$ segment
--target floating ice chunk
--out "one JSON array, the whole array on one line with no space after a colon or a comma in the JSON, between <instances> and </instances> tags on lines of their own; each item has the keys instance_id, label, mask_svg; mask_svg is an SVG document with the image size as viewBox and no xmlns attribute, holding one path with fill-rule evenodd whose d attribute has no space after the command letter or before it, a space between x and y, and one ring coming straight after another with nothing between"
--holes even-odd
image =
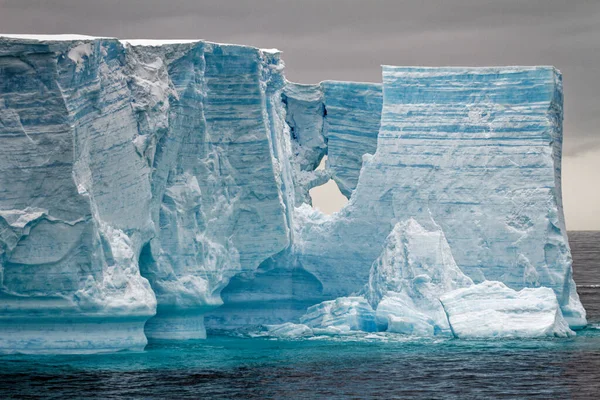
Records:
<instances>
[{"instance_id":1,"label":"floating ice chunk","mask_svg":"<svg viewBox=\"0 0 600 400\"><path fill-rule=\"evenodd\" d=\"M538 288L526 288L519 291L512 290L502 283L494 281L486 281L482 283L466 288L459 289L443 295L440 299L447 313L453 333L459 338L516 338L539 337L567 337L575 334L569 327L563 316L555 294L552 289L544 287Z\"/></svg>"},{"instance_id":2,"label":"floating ice chunk","mask_svg":"<svg viewBox=\"0 0 600 400\"><path fill-rule=\"evenodd\" d=\"M375 314L372 308L365 298L361 297L343 297L337 299L323 302L308 308L306 314L300 318L300 322L312 328L323 328L333 327L338 329L342 332L353 331L360 331L371 332L376 331L375 318Z\"/></svg>"},{"instance_id":3,"label":"floating ice chunk","mask_svg":"<svg viewBox=\"0 0 600 400\"><path fill-rule=\"evenodd\" d=\"M266 325L267 330L269 335L271 336L283 338L293 338L313 336L313 332L311 328L306 325L302 324L296 324L289 322L285 323L276 325Z\"/></svg>"},{"instance_id":4,"label":"floating ice chunk","mask_svg":"<svg viewBox=\"0 0 600 400\"><path fill-rule=\"evenodd\" d=\"M369 283L366 289L367 295L371 302L376 308L376 320L379 329L408 334L425 335L451 334L446 315L439 301L439 296L455 289L472 285L472 280L463 274L456 264L442 229L434 223L431 230L427 230L412 218L406 221L396 224L387 238L385 247L381 255L373 264L370 274Z\"/></svg>"},{"instance_id":5,"label":"floating ice chunk","mask_svg":"<svg viewBox=\"0 0 600 400\"><path fill-rule=\"evenodd\" d=\"M313 332L315 335L334 336L346 335L352 333L352 328L348 325L340 325L338 326L328 326L325 328L313 328Z\"/></svg>"},{"instance_id":6,"label":"floating ice chunk","mask_svg":"<svg viewBox=\"0 0 600 400\"><path fill-rule=\"evenodd\" d=\"M377 325L390 332L421 336L433 336L436 332L436 327L443 327L445 331L449 331L449 326L446 330L447 322L445 317L436 321L425 313L416 310L413 302L403 296L395 296L389 297L385 296L379 304L376 311L376 317Z\"/></svg>"},{"instance_id":7,"label":"floating ice chunk","mask_svg":"<svg viewBox=\"0 0 600 400\"><path fill-rule=\"evenodd\" d=\"M433 321L428 318L424 318L420 319L419 317L422 316L427 317L423 314L415 314L414 316L406 317L397 317L393 315L388 315L388 332L398 333L417 336L432 336L435 334Z\"/></svg>"}]
</instances>

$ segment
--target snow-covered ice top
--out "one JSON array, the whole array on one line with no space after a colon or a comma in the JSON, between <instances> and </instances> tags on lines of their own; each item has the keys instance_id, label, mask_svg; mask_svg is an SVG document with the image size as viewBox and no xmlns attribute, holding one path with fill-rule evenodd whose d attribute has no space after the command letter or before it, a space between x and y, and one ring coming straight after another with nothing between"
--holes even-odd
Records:
<instances>
[{"instance_id":1,"label":"snow-covered ice top","mask_svg":"<svg viewBox=\"0 0 600 400\"><path fill-rule=\"evenodd\" d=\"M110 38L108 37L101 37L84 35L74 34L9 34L4 34L0 33L0 38L20 39L24 40L45 41L70 41L93 40L97 39Z\"/></svg>"}]
</instances>

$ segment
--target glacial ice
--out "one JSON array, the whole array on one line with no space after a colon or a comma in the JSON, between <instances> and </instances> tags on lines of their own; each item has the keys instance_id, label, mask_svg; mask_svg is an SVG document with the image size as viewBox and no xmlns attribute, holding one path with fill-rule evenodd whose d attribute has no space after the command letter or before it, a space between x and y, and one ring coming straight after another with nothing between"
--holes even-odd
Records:
<instances>
[{"instance_id":1,"label":"glacial ice","mask_svg":"<svg viewBox=\"0 0 600 400\"><path fill-rule=\"evenodd\" d=\"M562 79L553 67L445 68L383 67L383 84L327 81L312 86L286 82L279 51L201 41L155 41L73 36L0 36L0 352L93 352L143 349L148 339L205 338L207 329L233 329L257 325L280 326L278 333L306 331L299 321L315 332L333 334L356 330L467 336L498 333L459 323L470 297L445 298L462 290L495 289L489 280L506 284L502 299L514 299L509 292L529 288L517 307L501 311L502 317L518 331L514 309L533 310L529 325L538 334L569 332L559 316L572 328L586 326L585 314L573 281L561 199ZM338 213L327 216L310 206L309 190L332 179L350 202ZM547 318L552 309L550 292L558 305L553 327ZM439 298L449 299L444 314ZM326 155L326 169L316 169Z\"/></svg>"},{"instance_id":2,"label":"glacial ice","mask_svg":"<svg viewBox=\"0 0 600 400\"><path fill-rule=\"evenodd\" d=\"M335 329L341 332L358 331L371 332L376 331L375 318L375 314L372 308L365 298L357 296L353 297L343 297L313 305L307 309L306 314L300 317L300 322L314 329L328 330Z\"/></svg>"},{"instance_id":3,"label":"glacial ice","mask_svg":"<svg viewBox=\"0 0 600 400\"><path fill-rule=\"evenodd\" d=\"M456 290L442 295L440 299L447 314L454 335L459 338L518 338L551 336L558 337L567 337L575 334L564 319L555 294L550 288L543 287L537 288L525 288L519 291L512 290L501 282L485 281L480 284Z\"/></svg>"},{"instance_id":4,"label":"glacial ice","mask_svg":"<svg viewBox=\"0 0 600 400\"><path fill-rule=\"evenodd\" d=\"M343 195L349 198L356 186L362 164L363 154L374 153L376 149L382 108L382 92L380 84L330 81L325 81L318 85L301 85L288 82L284 88L283 99L286 110L286 121L290 128L291 146L296 192L296 206L311 202L308 192L311 188L327 182L330 178L335 181ZM325 154L328 158L328 167L325 171L316 169Z\"/></svg>"},{"instance_id":5,"label":"glacial ice","mask_svg":"<svg viewBox=\"0 0 600 400\"><path fill-rule=\"evenodd\" d=\"M439 300L441 295L453 290L472 285L472 280L463 274L456 264L444 234L440 227L433 221L428 221L433 230L427 230L413 218L396 224L386 240L385 247L380 257L373 263L366 292L371 303L375 308L378 329L423 336L444 335L451 335L446 314Z\"/></svg>"},{"instance_id":6,"label":"glacial ice","mask_svg":"<svg viewBox=\"0 0 600 400\"><path fill-rule=\"evenodd\" d=\"M265 259L289 246L289 232L285 213L286 207L281 188L283 171L273 168L278 156L275 152L276 131L274 125L281 116L268 104L278 99L282 84L278 54L265 54L256 49L240 46L197 43L183 47L179 45L157 47L154 53L145 47L134 47L129 51L138 55L141 79L140 96L145 99L168 90L174 91L167 100L174 104L158 113L144 104L144 122L159 119L164 126L162 138L158 139L152 134L152 128L158 121L148 124L147 141L158 141L140 154L152 154L154 199L156 203L150 211L159 230L141 254L140 269L155 290L158 302L157 315L146 324L146 334L151 338L204 338L203 314L222 304L219 294L232 276L255 269ZM158 81L142 75L149 69L153 75L158 67L162 67L163 91L144 83ZM196 329L190 329L189 319L197 319ZM161 104L162 96L148 104Z\"/></svg>"},{"instance_id":7,"label":"glacial ice","mask_svg":"<svg viewBox=\"0 0 600 400\"><path fill-rule=\"evenodd\" d=\"M281 338L297 338L311 336L313 335L313 330L306 325L302 324L297 324L288 322L283 324L277 325L266 325L268 335L271 336Z\"/></svg>"}]
</instances>

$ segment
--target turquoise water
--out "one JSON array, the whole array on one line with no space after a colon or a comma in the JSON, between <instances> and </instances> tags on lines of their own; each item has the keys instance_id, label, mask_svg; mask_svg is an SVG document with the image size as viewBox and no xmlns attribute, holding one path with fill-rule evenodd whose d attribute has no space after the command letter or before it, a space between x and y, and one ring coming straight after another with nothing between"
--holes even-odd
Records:
<instances>
[{"instance_id":1,"label":"turquoise water","mask_svg":"<svg viewBox=\"0 0 600 400\"><path fill-rule=\"evenodd\" d=\"M399 336L363 335L346 338L321 338L310 340L247 339L230 337L213 337L203 341L154 343L145 352L81 356L0 356L0 392L2 398L20 397L41 398L347 398L562 398L596 398L600 392L600 325L595 325L571 339L539 340L468 341L454 340L408 340Z\"/></svg>"}]
</instances>

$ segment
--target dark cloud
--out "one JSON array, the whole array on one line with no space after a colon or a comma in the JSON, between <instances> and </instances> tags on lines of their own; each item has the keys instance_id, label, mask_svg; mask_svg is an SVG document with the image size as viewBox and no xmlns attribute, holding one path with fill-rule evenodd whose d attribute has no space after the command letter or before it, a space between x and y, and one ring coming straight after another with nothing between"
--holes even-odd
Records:
<instances>
[{"instance_id":1,"label":"dark cloud","mask_svg":"<svg viewBox=\"0 0 600 400\"><path fill-rule=\"evenodd\" d=\"M565 85L565 155L576 155L600 146L600 96L600 1L568 0L411 0L265 0L243 1L211 0L127 0L0 0L0 31L8 33L75 33L126 38L201 38L209 40L279 48L284 51L288 79L310 83L326 79L380 81L380 64L411 65L555 65L563 72Z\"/></svg>"}]
</instances>

